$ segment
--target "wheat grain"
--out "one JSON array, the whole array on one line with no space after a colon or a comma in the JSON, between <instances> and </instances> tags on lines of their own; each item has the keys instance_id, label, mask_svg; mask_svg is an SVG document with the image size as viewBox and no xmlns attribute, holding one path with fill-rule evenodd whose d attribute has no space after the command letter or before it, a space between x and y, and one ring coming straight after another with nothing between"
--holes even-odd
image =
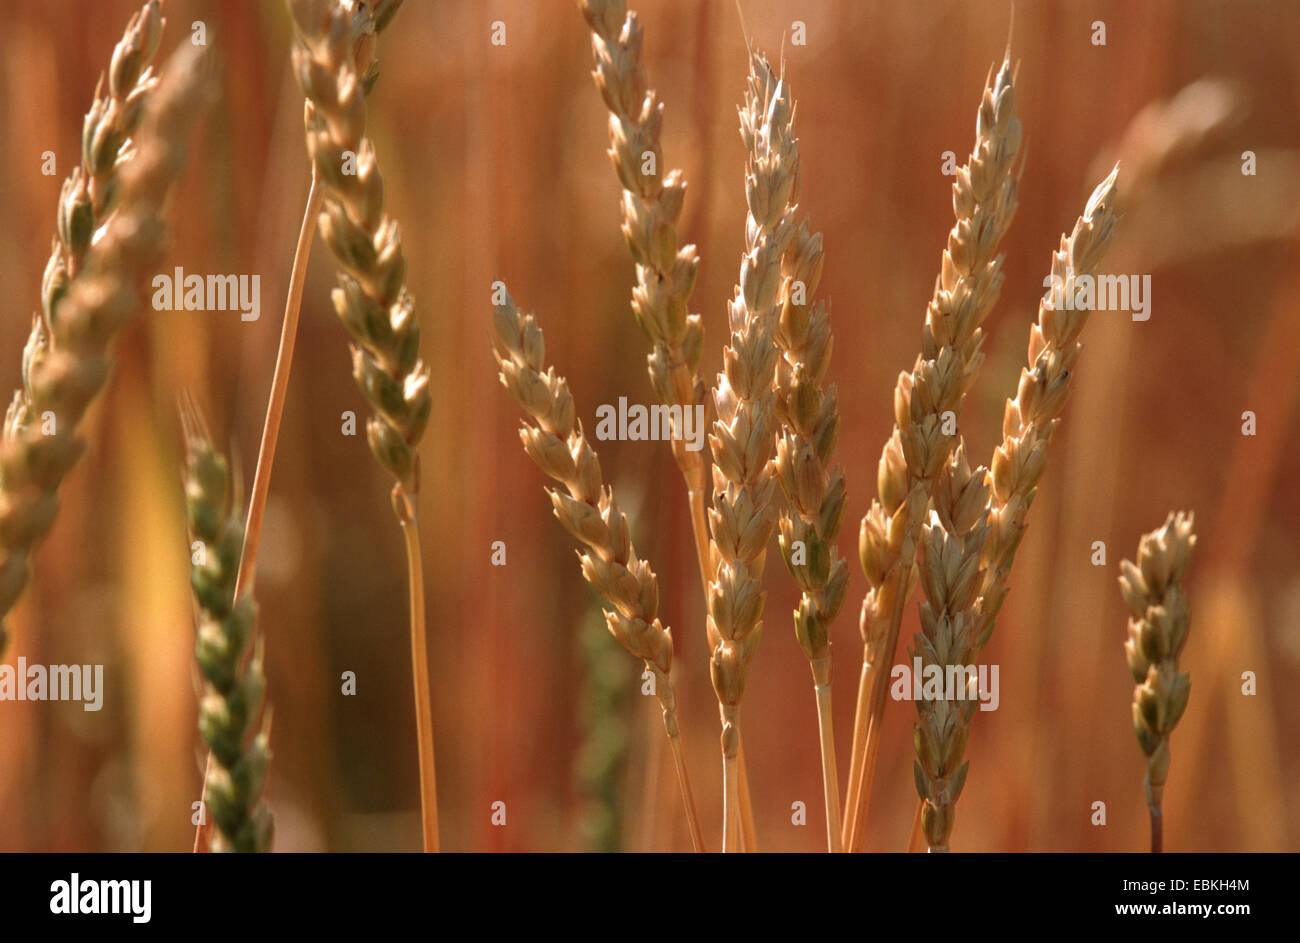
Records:
<instances>
[{"instance_id":1,"label":"wheat grain","mask_svg":"<svg viewBox=\"0 0 1300 943\"><path fill-rule=\"evenodd\" d=\"M547 489L558 521L591 551L579 555L584 578L609 604L605 611L606 624L613 637L634 656L642 659L654 678L666 732L671 744L695 850L704 849L682 750L671 673L673 649L671 631L657 617L659 594L658 580L648 563L637 556L626 517L616 504L611 487L604 485L598 458L575 415L574 401L565 380L545 365L544 335L533 314L520 316L510 296L494 309L494 326L502 351L494 351L502 384L530 418L519 431L527 454L547 475L563 485L565 490Z\"/></svg>"},{"instance_id":2,"label":"wheat grain","mask_svg":"<svg viewBox=\"0 0 1300 943\"><path fill-rule=\"evenodd\" d=\"M23 384L8 408L0 438L0 651L8 640L3 621L28 581L33 551L49 530L57 511L59 486L87 446L77 428L88 407L106 384L111 364L108 348L117 331L136 309L144 281L161 254L168 233L163 214L168 195L183 169L190 131L211 87L201 48L191 46L172 57L156 86L142 63L157 44L155 33L161 25L151 4L133 21L117 50L111 75L125 87L134 77L136 92L127 93L122 103L92 108L87 135L96 140L106 125L132 128L130 142L120 142L113 166L105 170L106 145L96 157L99 201L82 199L83 185L64 186L60 215L68 242L57 245L43 285L44 313L36 316L23 355ZM117 207L103 221L95 215L97 204L102 212ZM119 132L102 132L111 139Z\"/></svg>"},{"instance_id":3,"label":"wheat grain","mask_svg":"<svg viewBox=\"0 0 1300 943\"><path fill-rule=\"evenodd\" d=\"M191 584L196 605L196 658L203 681L198 726L212 753L213 764L206 778L204 805L216 827L211 848L218 852L269 852L273 830L272 816L261 795L270 760L270 716L263 713L265 682L260 641L255 641L256 606L249 590L237 593L236 586L243 535L242 512L232 490L228 462L215 448L193 399L182 396L181 408L186 454L184 482L187 520L192 549Z\"/></svg>"},{"instance_id":4,"label":"wheat grain","mask_svg":"<svg viewBox=\"0 0 1300 943\"><path fill-rule=\"evenodd\" d=\"M871 587L863 603L860 623L864 652L855 723L844 834L846 848L859 849L864 836L888 675L911 582L915 551L929 495L956 442L950 428L982 361L982 323L997 300L1003 278L997 247L1008 229L1017 206L1017 181L1013 172L1021 140L1021 126L1015 111L1015 89L1008 51L991 86L986 82L978 113L975 144L968 163L959 169L952 189L956 222L949 234L924 325L921 354L911 372L900 374L894 397L895 426L878 465L878 497L862 520L859 540L860 560Z\"/></svg>"},{"instance_id":5,"label":"wheat grain","mask_svg":"<svg viewBox=\"0 0 1300 943\"><path fill-rule=\"evenodd\" d=\"M1190 675L1178 671L1177 659L1188 637L1189 619L1187 603L1181 585L1195 547L1194 514L1179 512L1170 514L1162 527L1141 537L1136 565L1125 558L1121 563L1120 589L1131 616L1124 648L1127 662L1136 683L1132 710L1135 732L1146 759L1145 792L1150 816L1152 853L1162 851L1162 797L1170 762L1169 737L1187 705L1190 689Z\"/></svg>"}]
</instances>

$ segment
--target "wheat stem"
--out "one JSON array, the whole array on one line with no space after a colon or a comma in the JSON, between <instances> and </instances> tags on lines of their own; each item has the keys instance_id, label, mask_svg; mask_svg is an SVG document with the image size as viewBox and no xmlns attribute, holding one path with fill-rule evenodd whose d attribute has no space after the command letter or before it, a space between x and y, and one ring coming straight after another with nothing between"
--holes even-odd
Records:
<instances>
[{"instance_id":1,"label":"wheat stem","mask_svg":"<svg viewBox=\"0 0 1300 943\"><path fill-rule=\"evenodd\" d=\"M429 679L425 597L419 524L414 495L409 494L398 483L392 490L393 507L403 532L408 573L410 629L420 777L423 842L426 853L440 851L431 685Z\"/></svg>"},{"instance_id":2,"label":"wheat stem","mask_svg":"<svg viewBox=\"0 0 1300 943\"><path fill-rule=\"evenodd\" d=\"M735 748L729 751L724 745L723 756L723 801L724 829L722 849L725 854L740 851L740 815L739 770L739 732L735 736ZM730 712L724 707L721 712L723 728L735 730L735 711Z\"/></svg>"},{"instance_id":3,"label":"wheat stem","mask_svg":"<svg viewBox=\"0 0 1300 943\"><path fill-rule=\"evenodd\" d=\"M849 765L849 776L845 793L846 811L842 821L841 844L853 851L853 830L860 802L863 768L862 757L866 749L868 737L867 729L871 715L870 704L872 685L872 664L864 657L859 674Z\"/></svg>"},{"instance_id":4,"label":"wheat stem","mask_svg":"<svg viewBox=\"0 0 1300 943\"><path fill-rule=\"evenodd\" d=\"M692 532L702 589L706 597L713 565L711 554L707 517L707 496L705 488L688 488L688 504L690 512Z\"/></svg>"},{"instance_id":5,"label":"wheat stem","mask_svg":"<svg viewBox=\"0 0 1300 943\"><path fill-rule=\"evenodd\" d=\"M242 588L250 583L254 573L281 422L287 394L294 352L308 261L324 191L314 171L294 253L280 339L250 499L243 552L240 563L238 588Z\"/></svg>"},{"instance_id":6,"label":"wheat stem","mask_svg":"<svg viewBox=\"0 0 1300 943\"><path fill-rule=\"evenodd\" d=\"M925 847L924 842L924 833L922 825L922 815L924 804L924 800L918 799L914 816L908 848L908 853L916 853L920 851Z\"/></svg>"},{"instance_id":7,"label":"wheat stem","mask_svg":"<svg viewBox=\"0 0 1300 943\"><path fill-rule=\"evenodd\" d=\"M235 591L237 595L252 583L283 410L287 394L308 260L323 192L314 171L293 259L280 340L247 515L244 541ZM195 833L194 852L200 851L207 820L201 819ZM208 777L211 771L212 758L209 752L205 767L201 797L206 801Z\"/></svg>"},{"instance_id":8,"label":"wheat stem","mask_svg":"<svg viewBox=\"0 0 1300 943\"><path fill-rule=\"evenodd\" d=\"M828 852L837 853L843 851L840 802L834 743L831 703L831 660L828 652L827 656L812 663L818 711L818 720L826 813Z\"/></svg>"},{"instance_id":9,"label":"wheat stem","mask_svg":"<svg viewBox=\"0 0 1300 943\"><path fill-rule=\"evenodd\" d=\"M865 697L867 710L862 723L860 749L854 771L856 775L856 790L850 793L850 818L845 823L845 846L850 851L861 851L865 837L865 827L879 751L890 668L894 661L903 613L910 588L915 547L910 538L899 558L898 579L906 574L908 586L900 589L897 579L884 584L881 598L892 597L893 601L886 632L879 641L877 654L865 653L859 691L859 709ZM915 512L904 509L901 513L906 518ZM918 492L914 492L910 500L916 505ZM859 733L858 720L855 716L855 734ZM851 773L850 781L851 787L855 780ZM855 739L855 751L860 746Z\"/></svg>"},{"instance_id":10,"label":"wheat stem","mask_svg":"<svg viewBox=\"0 0 1300 943\"><path fill-rule=\"evenodd\" d=\"M738 744L737 767L737 778L739 802L739 834L738 847L741 852L755 853L759 850L757 840L747 768L746 754L743 740Z\"/></svg>"},{"instance_id":11,"label":"wheat stem","mask_svg":"<svg viewBox=\"0 0 1300 943\"><path fill-rule=\"evenodd\" d=\"M686 764L680 734L669 736L676 774L687 812L687 820L693 849L697 852L704 851L705 845Z\"/></svg>"}]
</instances>

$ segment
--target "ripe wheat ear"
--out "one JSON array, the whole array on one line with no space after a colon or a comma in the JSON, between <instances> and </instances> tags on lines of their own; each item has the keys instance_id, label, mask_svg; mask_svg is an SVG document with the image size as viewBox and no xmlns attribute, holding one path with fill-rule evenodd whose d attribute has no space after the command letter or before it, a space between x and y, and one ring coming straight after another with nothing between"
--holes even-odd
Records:
<instances>
[{"instance_id":1,"label":"ripe wheat ear","mask_svg":"<svg viewBox=\"0 0 1300 943\"><path fill-rule=\"evenodd\" d=\"M730 340L723 352L724 368L714 392L716 418L709 438L713 456L713 502L709 515L714 576L709 586L707 623L712 679L721 714L724 797L724 851L737 851L741 802L739 710L751 662L760 640L766 595L762 581L767 545L775 527L777 482L773 460L777 431L776 371L779 354L775 341L784 293L782 263L799 230L794 217L798 171L798 146L793 131L794 110L787 84L773 72L765 56L751 52L746 102L740 112L741 136L747 151L745 182L749 211L746 223L746 244L737 285L729 305Z\"/></svg>"},{"instance_id":2,"label":"ripe wheat ear","mask_svg":"<svg viewBox=\"0 0 1300 943\"><path fill-rule=\"evenodd\" d=\"M789 504L780 511L778 540L784 561L802 594L794 616L795 637L808 659L814 676L829 852L843 851L840 799L831 710L832 651L829 630L843 605L849 569L834 544L843 519L846 494L842 469L831 464L840 426L835 385L823 390L832 348L829 307L823 302L808 303L818 285L823 264L822 237L800 220L782 261L781 306L774 340L780 351L775 380L777 414L780 420L773 469Z\"/></svg>"},{"instance_id":3,"label":"ripe wheat ear","mask_svg":"<svg viewBox=\"0 0 1300 943\"><path fill-rule=\"evenodd\" d=\"M1169 736L1186 708L1190 691L1190 675L1178 671L1177 659L1187 639L1189 624L1188 606L1181 585L1195 547L1194 516L1190 513L1171 513L1162 527L1141 537L1136 565L1128 560L1121 561L1120 589L1131 616L1124 648L1127 662L1136 683L1132 708L1134 727L1140 747L1148 760L1144 786L1150 816L1151 852L1158 853L1163 850L1162 797L1170 763Z\"/></svg>"},{"instance_id":4,"label":"ripe wheat ear","mask_svg":"<svg viewBox=\"0 0 1300 943\"><path fill-rule=\"evenodd\" d=\"M119 326L133 312L134 296L160 252L164 229L159 215L169 183L180 173L187 124L171 113L143 132L140 124L160 82L150 65L160 45L164 21L158 0L149 0L132 18L113 52L106 83L102 76L83 126L81 164L63 184L57 210L57 234L41 285L42 313L35 315L23 354L22 385L8 408L0 441L0 655L6 649L9 635L3 621L29 580L32 555L53 524L58 508L58 488L86 446L75 430L87 408L106 383L111 364L107 346ZM142 155L166 175L158 187L131 171ZM132 231L127 222L139 224L139 231Z\"/></svg>"},{"instance_id":5,"label":"ripe wheat ear","mask_svg":"<svg viewBox=\"0 0 1300 943\"><path fill-rule=\"evenodd\" d=\"M651 340L652 351L646 360L652 387L661 404L689 409L706 401L706 390L698 374L703 342L702 318L687 309L700 262L694 245L679 246L677 227L687 185L678 169L661 175L663 158L660 140L663 105L649 87L641 57L643 33L635 12L628 12L625 0L580 0L579 6L591 30L594 64L593 79L610 113L608 153L622 188L622 232L636 264L636 283L632 295L632 312ZM705 593L711 577L705 507L709 470L703 452L689 450L680 438L671 445L686 484L697 557Z\"/></svg>"},{"instance_id":6,"label":"ripe wheat ear","mask_svg":"<svg viewBox=\"0 0 1300 943\"><path fill-rule=\"evenodd\" d=\"M912 585L915 555L931 493L955 445L945 413L954 421L983 359L981 325L997 301L1003 278L998 247L1017 209L1017 181L1014 169L1021 141L1021 123L1016 115L1014 78L1008 51L991 84L986 83L977 116L975 144L967 164L959 169L952 189L956 222L950 232L924 325L921 353L911 371L900 374L894 393L895 428L881 455L877 476L878 497L862 520L859 538L859 558L870 585L859 619L864 651L855 719L844 834L847 849L861 849L878 753L888 682L903 613Z\"/></svg>"},{"instance_id":7,"label":"ripe wheat ear","mask_svg":"<svg viewBox=\"0 0 1300 943\"><path fill-rule=\"evenodd\" d=\"M293 53L295 72L306 98L306 138L315 176L326 187L320 232L339 266L339 286L331 293L335 311L352 337L353 377L376 413L367 421L367 437L373 455L395 480L391 494L393 507L404 536L408 567L410 628L420 773L423 840L425 851L438 851L439 842L432 700L429 681L424 590L417 505L420 466L417 449L432 409L429 370L420 358L419 326L406 284L406 265L398 225L385 211L383 182L372 144L365 134L367 110L365 92L374 75L358 67L354 18L372 15L364 3L344 5L328 0L291 0L290 5L298 31ZM391 16L396 4L381 5L376 12Z\"/></svg>"},{"instance_id":8,"label":"ripe wheat ear","mask_svg":"<svg viewBox=\"0 0 1300 943\"><path fill-rule=\"evenodd\" d=\"M494 350L501 383L529 417L519 432L527 453L545 474L563 485L565 490L547 489L556 516L563 526L589 549L579 557L584 578L608 604L604 615L609 631L628 652L642 659L652 675L671 747L695 851L705 850L680 738L671 673L673 649L671 630L658 620L659 581L648 563L637 556L626 516L618 507L611 488L604 484L599 461L575 415L574 401L565 380L546 364L543 332L532 314L520 316L509 294L494 312L495 333L502 350Z\"/></svg>"},{"instance_id":9,"label":"ripe wheat ear","mask_svg":"<svg viewBox=\"0 0 1300 943\"><path fill-rule=\"evenodd\" d=\"M1030 329L1026 367L1022 369L1015 398L1006 400L1001 441L989 461L990 498L990 534L984 548L985 579L978 604L978 644L982 648L991 636L998 611L1006 597L1009 574L1026 526L1026 517L1046 465L1047 448L1059 424L1075 363L1083 348L1079 337L1090 313L1085 309L1058 309L1059 301L1051 291L1040 300L1037 322ZM1070 233L1062 235L1059 249L1052 254L1051 279L1063 287L1063 297L1073 297L1076 276L1095 276L1120 220L1116 208L1119 165L1095 188Z\"/></svg>"},{"instance_id":10,"label":"ripe wheat ear","mask_svg":"<svg viewBox=\"0 0 1300 943\"><path fill-rule=\"evenodd\" d=\"M959 464L950 462L933 495L935 521L923 529L921 579L927 601L921 607L922 634L916 640L925 665L971 666L992 635L1016 552L1026 527L1026 516L1046 466L1046 450L1064 407L1074 362L1082 348L1078 338L1088 312L1057 309L1055 296L1049 293L1040 302L1038 322L1030 329L1029 367L1022 371L1017 396L1006 404L1002 443L995 449L988 471L968 472L963 455ZM920 721L915 728L915 782L922 803L918 819L930 851L946 851L954 820L954 807L966 778L964 750L975 711L974 700L968 697L959 704L917 702ZM1117 167L1094 191L1070 234L1062 236L1061 249L1053 255L1052 274L1071 293L1076 276L1095 274L1116 227Z\"/></svg>"},{"instance_id":11,"label":"ripe wheat ear","mask_svg":"<svg viewBox=\"0 0 1300 943\"><path fill-rule=\"evenodd\" d=\"M643 31L636 13L628 11L626 0L579 0L579 7L591 29L594 66L592 77L609 111L610 158L622 188L622 230L636 265L636 282L632 294L632 311L653 345L647 362L652 388L662 404L688 409L698 404L708 408L710 397L698 373L704 337L701 316L689 313L689 302L700 262L694 245L679 246L678 225L687 184L679 170L662 173L661 125L664 107L648 84L642 60ZM712 557L706 508L710 477L710 464L702 452L685 449L685 441L675 440L671 446L688 491L688 505L703 594L707 599L716 564ZM742 844L751 851L756 845L743 750L739 760Z\"/></svg>"}]
</instances>

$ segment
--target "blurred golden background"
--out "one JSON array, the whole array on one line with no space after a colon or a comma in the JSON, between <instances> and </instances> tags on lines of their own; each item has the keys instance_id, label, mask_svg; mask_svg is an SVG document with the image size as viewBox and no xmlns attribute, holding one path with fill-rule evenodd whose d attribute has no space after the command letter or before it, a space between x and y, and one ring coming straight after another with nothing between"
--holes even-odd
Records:
<instances>
[{"instance_id":1,"label":"blurred golden background","mask_svg":"<svg viewBox=\"0 0 1300 943\"><path fill-rule=\"evenodd\" d=\"M1164 833L1168 850L1300 850L1300 508L1296 354L1300 332L1300 5L1272 2L1021 2L1016 5L1012 52L1027 153L1000 304L986 325L986 360L960 420L971 455L986 464L1015 384L1051 252L1117 156L1125 217L1104 269L1153 275L1152 319L1096 313L996 632L982 660L1001 665L1001 707L976 719L952 844L955 850L1145 850L1144 762L1133 735L1117 564L1174 508L1194 509L1201 541L1189 579L1191 703L1173 739ZM656 708L638 693L640 667L612 641L517 436L518 411L498 384L489 351L489 283L505 278L522 309L536 311L589 429L599 403L651 402L643 339L628 309L633 267L618 229L618 184L606 157L606 111L591 83L587 26L570 0L409 0L382 39L369 126L402 234L437 397L422 453L424 539L443 847L450 850L683 850L690 847ZM221 62L222 86L173 209L176 233L166 272L262 274L262 316L143 310L119 338L111 388L86 421L92 450L62 488L63 508L15 616L9 663L104 663L107 693L98 714L69 703L0 703L0 850L185 850L200 779L176 393L190 388L251 483L294 243L309 180L299 90L289 70L290 19L280 2L167 0L163 56L202 19ZM849 597L834 629L836 738L845 778L861 647L856 621L866 583L856 563L857 522L869 505L898 371L911 367L952 212L942 152L968 157L983 80L1007 42L1009 3L741 0L753 43L785 57L802 145L802 206L826 242L822 295L831 301L848 507L839 549L852 561ZM316 240L256 583L274 722L271 799L280 850L417 850L420 836L403 554L383 475L360 438L340 435L342 411L365 412L329 297L335 266ZM8 0L0 40L0 275L8 308L0 322L0 388L14 388L49 246L60 183L77 162L82 116L135 3ZM640 0L648 78L665 103L664 158L689 180L683 230L703 258L692 306L706 322L705 377L716 374L744 235L743 152L734 117L746 80L745 36L734 4L720 0ZM716 849L721 826L718 726L682 480L661 442L598 442L602 464L662 585L662 615L676 635L679 712L706 836ZM744 733L760 849L811 851L825 847L815 711L808 665L792 634L793 582L771 552L766 629L745 699ZM914 813L910 703L890 703L867 840L870 850L905 849ZM791 825L792 802L808 803L808 826ZM342 672L357 672L357 696L340 695ZM44 150L57 152L58 176L40 174ZM1258 695L1242 696L1241 672L1256 672ZM506 46L489 45L493 20L506 23ZM1107 566L1091 565L1093 540L1106 541ZM1256 412L1258 435L1241 435L1243 410ZM1093 801L1107 803L1107 825L1090 825ZM494 540L506 542L507 566L490 565ZM489 824L496 800L507 802L507 826ZM806 24L807 46L790 45L793 21ZM1107 45L1092 45L1093 20L1105 21ZM1240 173L1245 150L1256 153L1257 175ZM901 638L917 631L913 603Z\"/></svg>"}]
</instances>

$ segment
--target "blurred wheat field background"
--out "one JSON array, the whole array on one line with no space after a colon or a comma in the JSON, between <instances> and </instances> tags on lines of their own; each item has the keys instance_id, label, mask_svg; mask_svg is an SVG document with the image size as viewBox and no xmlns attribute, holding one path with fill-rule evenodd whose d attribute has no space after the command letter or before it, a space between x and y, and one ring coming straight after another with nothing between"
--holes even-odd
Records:
<instances>
[{"instance_id":1,"label":"blurred wheat field background","mask_svg":"<svg viewBox=\"0 0 1300 943\"><path fill-rule=\"evenodd\" d=\"M1007 282L986 327L986 359L960 418L969 451L982 462L997 442L1052 253L1094 185L1119 158L1122 223L1103 270L1152 274L1151 320L1095 313L995 635L981 661L1001 666L1000 706L975 722L953 850L1138 851L1147 847L1142 757L1133 739L1118 562L1173 508L1195 509L1201 544L1189 575L1191 703L1173 739L1164 831L1167 850L1275 851L1300 849L1300 517L1296 355L1300 338L1300 6L1269 2L1113 2L1019 2L1011 47L1026 153L1017 217L1002 245ZM607 113L592 85L589 30L569 0L408 1L378 47L384 76L369 100L369 125L403 237L435 393L420 490L443 847L449 850L685 850L690 846L656 706L639 693L641 668L609 635L517 435L518 410L499 387L490 351L490 284L499 277L546 326L549 358L568 379L589 430L599 403L652 402L642 337L628 309L634 269L619 229L619 186L607 159ZM289 69L291 21L281 3L166 1L166 49L204 20L222 83L172 210L176 235L163 271L261 274L261 313L143 311L118 338L110 387L84 424L92 448L61 489L63 507L14 616L9 662L104 664L106 695L98 713L74 703L0 702L0 850L186 850L201 779L176 394L188 387L250 483L309 168L302 137L302 95ZM969 154L982 84L1007 43L1008 4L743 0L744 22L721 0L640 0L648 76L665 104L664 159L689 181L680 232L702 259L690 309L704 317L703 378L715 381L744 234L743 150L734 118L745 88L746 38L783 59L797 103L802 212L826 240L822 295L830 300L848 509L837 546L850 561L849 594L834 628L836 744L845 777L861 648L856 615L867 585L856 562L856 526L875 491L876 462L890 431L894 380L912 365L953 206L942 153ZM366 410L329 297L334 265L322 245L314 249L256 581L274 723L270 788L278 850L416 850L421 836L402 543L390 519L388 484L359 437L341 435L342 412ZM83 113L134 2L9 1L0 38L1 278L0 387L16 388L63 178L77 162ZM600 442L601 465L661 582L663 620L674 628L678 712L705 835L714 851L722 824L718 728L683 482L662 442ZM790 625L797 594L776 553L768 554L766 638L751 670L742 729L760 849L780 852L824 849L817 723L806 662ZM867 835L868 850L905 850L913 822L912 705L889 703ZM908 645L918 628L914 595L900 634ZM807 803L808 825L791 825L793 802ZM340 694L342 672L356 672L356 696ZM45 150L57 154L58 175L40 173ZM1106 802L1107 825L1091 825L1093 802ZM489 44L493 21L505 23L506 45ZM1242 695L1242 672L1255 672L1258 694ZM807 45L790 44L793 21L806 25ZM1257 435L1242 435L1244 410L1256 413ZM1255 152L1258 173L1242 175L1243 151ZM1091 43L1094 20L1106 23L1106 46ZM506 566L493 566L493 541L505 541ZM505 827L490 823L496 801L508 807ZM1096 540L1106 542L1106 566L1091 563Z\"/></svg>"}]
</instances>

